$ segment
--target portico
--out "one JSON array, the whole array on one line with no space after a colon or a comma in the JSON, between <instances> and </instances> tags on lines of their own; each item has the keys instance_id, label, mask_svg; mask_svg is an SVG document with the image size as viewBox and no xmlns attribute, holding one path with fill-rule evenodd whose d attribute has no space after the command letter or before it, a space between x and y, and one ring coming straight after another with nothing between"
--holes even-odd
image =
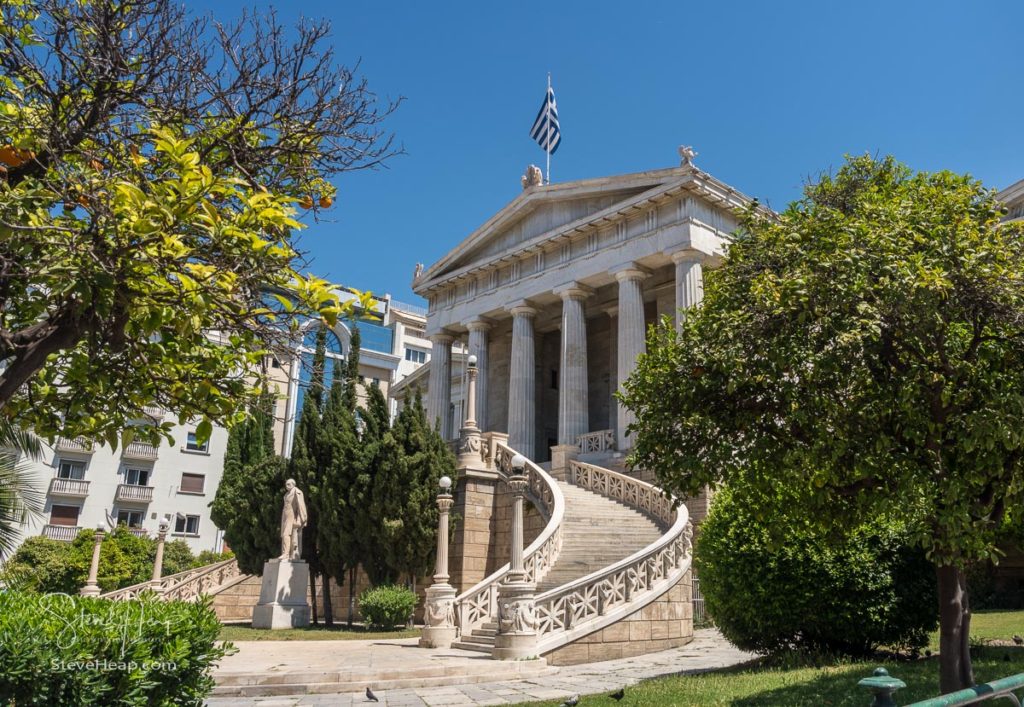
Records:
<instances>
[{"instance_id":1,"label":"portico","mask_svg":"<svg viewBox=\"0 0 1024 707\"><path fill-rule=\"evenodd\" d=\"M629 450L631 443L626 431L633 414L619 405L613 394L634 369L639 355L644 352L647 328L665 316L677 322L703 298L703 271L716 265L751 200L693 165L691 150L681 150L682 163L676 168L528 188L433 266L418 274L413 288L430 301L426 328L434 344L428 408L432 415L448 409L451 345L464 340L479 362L480 382L475 413L482 429L509 434L509 446L537 462L552 461L556 470L579 451ZM443 427L446 437L455 438L458 430Z\"/></svg>"}]
</instances>

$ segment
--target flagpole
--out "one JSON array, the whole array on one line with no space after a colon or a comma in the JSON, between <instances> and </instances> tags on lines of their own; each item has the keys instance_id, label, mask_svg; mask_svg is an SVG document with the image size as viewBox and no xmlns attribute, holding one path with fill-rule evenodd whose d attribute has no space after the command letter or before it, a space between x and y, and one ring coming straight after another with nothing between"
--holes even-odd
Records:
<instances>
[{"instance_id":1,"label":"flagpole","mask_svg":"<svg viewBox=\"0 0 1024 707\"><path fill-rule=\"evenodd\" d=\"M551 184L550 175L550 159L551 155L550 148L550 124L549 122L548 131L548 138L546 141L546 166L547 184ZM548 77L547 88L548 92L545 99L548 102L551 90L551 73L548 71Z\"/></svg>"}]
</instances>

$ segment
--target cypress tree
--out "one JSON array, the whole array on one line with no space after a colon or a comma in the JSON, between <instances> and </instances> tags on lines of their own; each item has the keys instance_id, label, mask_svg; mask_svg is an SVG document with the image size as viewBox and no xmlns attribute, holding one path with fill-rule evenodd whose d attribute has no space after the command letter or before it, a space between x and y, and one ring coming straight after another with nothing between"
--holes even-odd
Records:
<instances>
[{"instance_id":1,"label":"cypress tree","mask_svg":"<svg viewBox=\"0 0 1024 707\"><path fill-rule=\"evenodd\" d=\"M265 561L279 554L280 520L280 498L285 480L285 461L273 454L272 408L273 396L268 393L250 411L250 415L230 430L221 481L211 505L211 519L224 533L225 540L233 552L242 571L251 574L261 574Z\"/></svg>"}]
</instances>

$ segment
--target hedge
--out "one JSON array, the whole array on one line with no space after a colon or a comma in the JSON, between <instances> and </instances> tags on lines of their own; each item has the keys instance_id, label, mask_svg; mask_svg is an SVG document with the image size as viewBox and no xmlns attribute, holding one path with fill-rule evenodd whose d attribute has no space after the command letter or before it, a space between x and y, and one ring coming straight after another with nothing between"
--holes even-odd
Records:
<instances>
[{"instance_id":1,"label":"hedge","mask_svg":"<svg viewBox=\"0 0 1024 707\"><path fill-rule=\"evenodd\" d=\"M135 601L116 601L59 594L43 595L8 590L0 592L0 704L33 705L201 705L214 684L211 672L217 661L234 649L230 644L217 644L220 625L207 600L201 603L163 602L152 596Z\"/></svg>"}]
</instances>

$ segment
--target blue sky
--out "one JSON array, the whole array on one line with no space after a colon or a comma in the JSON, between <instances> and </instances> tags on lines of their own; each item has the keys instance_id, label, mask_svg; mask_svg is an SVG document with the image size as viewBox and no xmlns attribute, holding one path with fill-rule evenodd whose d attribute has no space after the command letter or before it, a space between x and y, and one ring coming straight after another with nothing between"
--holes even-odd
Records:
<instances>
[{"instance_id":1,"label":"blue sky","mask_svg":"<svg viewBox=\"0 0 1024 707\"><path fill-rule=\"evenodd\" d=\"M551 70L564 140L551 165L555 182L674 166L678 144L693 144L700 168L779 209L798 196L805 179L840 164L845 153L890 153L917 169L967 171L993 187L1004 187L1024 177L1024 3L975 1L801 2L602 2L308 2L276 4L281 18L289 22L301 14L331 19L338 56L347 63L361 59L361 70L378 95L406 99L387 125L407 152L378 172L358 172L340 177L337 207L303 233L301 245L313 257L313 271L334 281L417 303L409 287L415 262L432 263L520 192L519 178L528 163L543 165L544 153L527 137ZM189 0L190 6L227 20L249 4L232 1Z\"/></svg>"}]
</instances>

